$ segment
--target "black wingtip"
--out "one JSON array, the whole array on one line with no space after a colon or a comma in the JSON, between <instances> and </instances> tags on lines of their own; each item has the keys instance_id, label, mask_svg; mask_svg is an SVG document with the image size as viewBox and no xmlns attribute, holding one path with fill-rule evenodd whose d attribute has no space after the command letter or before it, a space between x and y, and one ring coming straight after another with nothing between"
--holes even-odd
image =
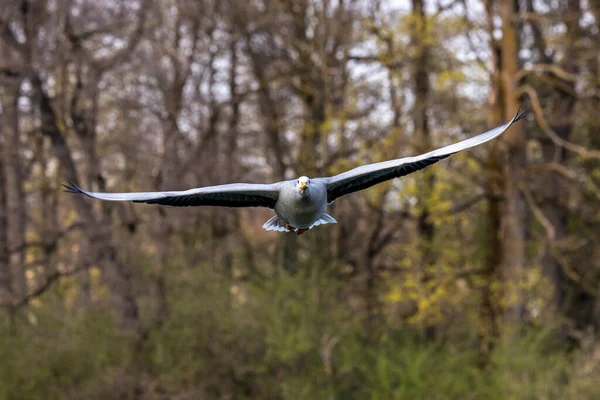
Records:
<instances>
[{"instance_id":1,"label":"black wingtip","mask_svg":"<svg viewBox=\"0 0 600 400\"><path fill-rule=\"evenodd\" d=\"M519 107L515 116L513 120L513 122L516 122L524 118L525 118L528 113L528 112L527 108L523 108L523 110L521 110L521 107Z\"/></svg>"},{"instance_id":2,"label":"black wingtip","mask_svg":"<svg viewBox=\"0 0 600 400\"><path fill-rule=\"evenodd\" d=\"M82 194L86 194L83 190L76 185L70 181L67 181L67 184L62 184L62 185L65 189L64 191L68 193Z\"/></svg>"}]
</instances>

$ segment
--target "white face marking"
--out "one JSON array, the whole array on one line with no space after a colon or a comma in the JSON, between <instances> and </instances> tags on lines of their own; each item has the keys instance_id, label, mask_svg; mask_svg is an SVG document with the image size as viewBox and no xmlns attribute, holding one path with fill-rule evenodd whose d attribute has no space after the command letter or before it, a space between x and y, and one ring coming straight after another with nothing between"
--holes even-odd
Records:
<instances>
[{"instance_id":1,"label":"white face marking","mask_svg":"<svg viewBox=\"0 0 600 400\"><path fill-rule=\"evenodd\" d=\"M301 195L305 196L308 195L309 190L310 180L309 178L305 176L301 176L297 181L297 185L296 185Z\"/></svg>"}]
</instances>

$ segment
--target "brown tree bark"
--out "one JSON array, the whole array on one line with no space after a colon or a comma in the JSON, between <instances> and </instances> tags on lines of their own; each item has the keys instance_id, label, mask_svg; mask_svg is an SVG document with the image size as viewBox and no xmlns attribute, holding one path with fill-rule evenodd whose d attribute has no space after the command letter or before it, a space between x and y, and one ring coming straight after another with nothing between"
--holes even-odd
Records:
<instances>
[{"instance_id":1,"label":"brown tree bark","mask_svg":"<svg viewBox=\"0 0 600 400\"><path fill-rule=\"evenodd\" d=\"M20 91L21 79L13 79L6 81L2 88L1 98L2 110L0 117L0 123L4 136L4 154L0 153L0 157L5 157L5 177L8 214L10 262L12 271L13 289L15 296L22 297L26 292L26 283L24 267L25 253L26 248L25 243L26 212L25 207L26 202L23 185L24 181L20 150L21 150L18 102ZM5 54L5 59L9 59L10 55L8 50Z\"/></svg>"},{"instance_id":2,"label":"brown tree bark","mask_svg":"<svg viewBox=\"0 0 600 400\"><path fill-rule=\"evenodd\" d=\"M490 150L487 161L487 171L485 190L485 195L487 206L485 218L486 228L486 247L483 276L484 280L481 290L481 300L479 312L478 336L480 343L480 351L483 355L487 355L491 349L493 340L498 334L498 313L499 307L497 294L493 290L494 284L497 280L501 261L500 210L502 189L503 185L502 162L496 145ZM491 111L490 121L493 126L498 125L502 119L503 114L502 105L502 93L500 79L500 47L493 35L494 27L493 21L494 15L493 1L487 0L485 4L486 10L486 22L491 52L490 90L488 101Z\"/></svg>"},{"instance_id":3,"label":"brown tree bark","mask_svg":"<svg viewBox=\"0 0 600 400\"><path fill-rule=\"evenodd\" d=\"M570 315L579 329L585 325L580 318L580 310L588 307L584 299L586 296L569 296L569 286L573 286L570 291L575 294L577 285L568 285L568 278L560 261L555 257L561 250L557 245L569 235L569 223L570 213L566 199L567 183L562 174L553 170L542 172L535 194L536 200L542 212L552 226L554 235L546 240L544 253L542 259L543 272L553 286L553 295L548 308L549 316L554 317L556 312ZM543 99L549 106L547 115L549 128L562 140L571 141L575 120L575 107L577 100L576 80L549 73L547 77L555 85L542 92L547 94L547 99ZM565 16L566 33L564 37L564 56L559 60L548 59L547 61L556 64L572 77L576 77L580 71L581 50L578 46L583 36L579 23L582 13L579 0L566 0ZM547 163L557 163L561 165L568 165L570 161L569 152L563 147L559 146L545 133L540 139L543 160ZM540 40L536 45L538 54L546 54L545 42ZM530 21L534 27L537 21ZM569 297L580 300L570 301Z\"/></svg>"},{"instance_id":4,"label":"brown tree bark","mask_svg":"<svg viewBox=\"0 0 600 400\"><path fill-rule=\"evenodd\" d=\"M518 185L523 182L525 165L525 140L523 124L515 124L504 134L501 142L491 144L487 164L486 198L487 202L486 227L487 244L484 268L485 281L482 287L479 321L479 333L481 350L485 355L490 349L492 339L500 333L500 322L509 329L519 322L523 311L519 283L525 263L525 205ZM518 95L516 77L519 65L518 56L519 46L515 4L513 1L501 2L486 0L486 19L492 57L490 77L491 83L489 102L491 108L490 123L495 126L501 124L514 115L518 108ZM496 8L498 6L502 22L502 37L499 42L493 37ZM501 291L493 290L497 283L501 283Z\"/></svg>"},{"instance_id":5,"label":"brown tree bark","mask_svg":"<svg viewBox=\"0 0 600 400\"><path fill-rule=\"evenodd\" d=\"M0 157L0 305L11 304L13 300L12 278L9 254L8 225L8 219L7 188L5 176L6 174L4 161L3 157ZM0 151L4 151L4 138L0 136Z\"/></svg>"},{"instance_id":6,"label":"brown tree bark","mask_svg":"<svg viewBox=\"0 0 600 400\"><path fill-rule=\"evenodd\" d=\"M142 36L144 23L149 4L142 4L135 28L127 41L127 45L110 56L97 59L92 53L88 52L83 44L87 35L77 32L74 28L69 13L65 27L65 33L71 45L75 60L76 83L73 91L68 115L73 123L73 129L79 140L85 155L85 172L83 180L87 187L100 191L106 191L105 179L101 171L97 148L97 134L99 90L98 85L106 71L118 65L129 57ZM79 210L86 226L85 242L80 262L84 265L90 265L96 261L103 269L103 277L110 290L113 304L116 310L120 322L126 327L135 327L138 319L138 308L133 292L132 276L130 266L124 264L119 260L112 231L111 210L116 206L105 203L101 204L101 213L94 213L91 205L84 201L76 200L80 203ZM57 116L49 99L36 75L36 87L40 95L42 118L48 120L49 127L41 131L52 138L54 151L58 154L62 154L61 164L73 181L78 181L72 158L72 153L57 123ZM89 278L84 270L83 288L89 301Z\"/></svg>"},{"instance_id":7,"label":"brown tree bark","mask_svg":"<svg viewBox=\"0 0 600 400\"><path fill-rule=\"evenodd\" d=\"M413 18L413 28L411 44L415 55L412 64L415 100L414 115L414 121L415 133L418 138L418 150L417 154L426 152L432 149L430 129L428 114L429 106L429 99L431 88L429 77L430 48L427 44L429 40L428 22L424 9L425 5L423 0L412 0ZM422 285L427 286L431 279L430 269L435 262L435 255L433 249L433 242L435 234L435 229L428 201L434 191L435 179L435 169L428 169L423 172L423 177L418 180L419 214L417 220L421 261L421 267L423 271ZM428 324L425 328L425 334L432 341L435 337L435 326Z\"/></svg>"},{"instance_id":8,"label":"brown tree bark","mask_svg":"<svg viewBox=\"0 0 600 400\"><path fill-rule=\"evenodd\" d=\"M103 224L101 220L96 220L91 204L81 196L73 196L73 200L77 206L78 212L86 226L92 242L92 259L104 267L103 276L111 294L112 300L120 322L125 327L132 328L136 326L139 317L137 304L133 292L132 276L128 266L121 263L118 259L110 226ZM48 95L45 91L38 76L33 76L32 80L38 93L42 122L42 133L51 139L52 148L60 163L66 176L73 182L78 182L77 173L70 149L58 125L57 118Z\"/></svg>"},{"instance_id":9,"label":"brown tree bark","mask_svg":"<svg viewBox=\"0 0 600 400\"><path fill-rule=\"evenodd\" d=\"M283 135L281 131L281 119L280 121L279 107L276 100L271 93L268 83L268 78L265 73L266 65L261 59L262 55L254 53L252 48L248 48L253 73L258 83L258 102L264 121L264 125L265 133L271 156L274 162L274 174L273 178L276 180L284 180L287 167L285 159L286 151Z\"/></svg>"},{"instance_id":10,"label":"brown tree bark","mask_svg":"<svg viewBox=\"0 0 600 400\"><path fill-rule=\"evenodd\" d=\"M518 185L523 184L526 161L524 124L516 124L504 135L505 151L503 170L504 182L500 221L501 252L502 256L501 267L505 296L504 323L510 325L517 323L521 319L523 311L523 301L519 283L525 263L525 238L526 206ZM519 67L519 33L517 25L517 13L516 2L510 1L501 1L499 5L502 22L502 38L500 44L500 72L504 113L503 120L507 120L515 114L519 107L518 83L516 78Z\"/></svg>"}]
</instances>

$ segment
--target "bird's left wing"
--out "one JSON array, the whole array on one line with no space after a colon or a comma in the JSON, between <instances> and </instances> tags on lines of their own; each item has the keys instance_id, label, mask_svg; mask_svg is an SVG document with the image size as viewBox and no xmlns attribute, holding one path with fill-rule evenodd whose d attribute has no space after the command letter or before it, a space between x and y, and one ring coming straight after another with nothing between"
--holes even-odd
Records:
<instances>
[{"instance_id":1,"label":"bird's left wing","mask_svg":"<svg viewBox=\"0 0 600 400\"><path fill-rule=\"evenodd\" d=\"M85 191L74 184L70 183L66 186L67 192L83 194L96 199L112 201L130 201L134 202L174 206L211 206L234 207L261 207L274 208L279 195L279 184L256 184L238 183L192 189L184 191L146 192L111 193Z\"/></svg>"},{"instance_id":2,"label":"bird's left wing","mask_svg":"<svg viewBox=\"0 0 600 400\"><path fill-rule=\"evenodd\" d=\"M327 200L330 204L338 198L351 193L362 190L391 179L404 176L433 164L440 160L460 151L471 148L496 138L504 132L515 122L523 118L526 113L518 111L510 121L487 132L465 140L415 157L409 157L366 165L351 170L328 178L324 178L327 182Z\"/></svg>"}]
</instances>

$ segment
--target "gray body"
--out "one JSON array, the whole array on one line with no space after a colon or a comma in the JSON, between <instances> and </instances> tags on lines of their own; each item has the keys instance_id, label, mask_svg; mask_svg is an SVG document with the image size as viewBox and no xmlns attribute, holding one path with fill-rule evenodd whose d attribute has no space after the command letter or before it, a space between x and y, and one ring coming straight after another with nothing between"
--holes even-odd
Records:
<instances>
[{"instance_id":1,"label":"gray body","mask_svg":"<svg viewBox=\"0 0 600 400\"><path fill-rule=\"evenodd\" d=\"M324 215L327 207L327 186L323 179L312 179L310 185L310 190L306 196L302 196L296 188L296 181L286 181L281 183L279 194L274 210L278 217L291 226L300 229L305 229L309 228Z\"/></svg>"},{"instance_id":2,"label":"gray body","mask_svg":"<svg viewBox=\"0 0 600 400\"><path fill-rule=\"evenodd\" d=\"M474 147L498 137L509 128L511 124L523 118L526 114L517 112L511 121L482 134L415 157L408 157L361 166L334 176L312 179L303 176L296 181L284 181L272 184L260 184L238 183L192 189L184 191L116 193L103 193L86 191L73 184L65 185L68 192L84 194L93 198L112 201L129 201L173 206L264 207L272 209L277 213L262 226L267 230L287 232L291 229L303 231L322 224L336 223L335 219L325 213L328 204L345 195L368 188L382 182L403 176L424 168L462 150Z\"/></svg>"}]
</instances>

